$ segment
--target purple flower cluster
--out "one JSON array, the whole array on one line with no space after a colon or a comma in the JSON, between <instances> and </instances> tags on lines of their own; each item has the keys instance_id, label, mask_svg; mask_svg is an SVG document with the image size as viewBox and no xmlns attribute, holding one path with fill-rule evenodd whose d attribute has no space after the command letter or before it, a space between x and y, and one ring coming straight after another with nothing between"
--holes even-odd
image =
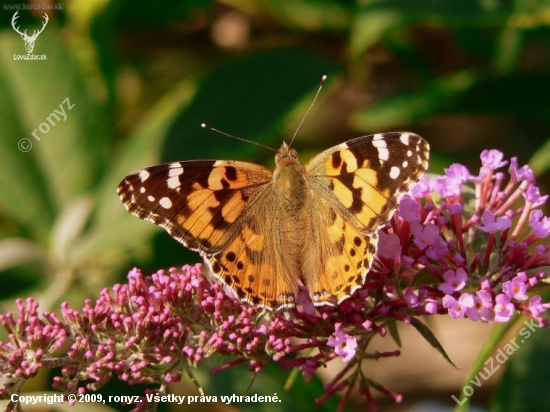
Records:
<instances>
[{"instance_id":1,"label":"purple flower cluster","mask_svg":"<svg viewBox=\"0 0 550 412\"><path fill-rule=\"evenodd\" d=\"M486 150L481 155L482 166L478 175L471 175L464 166L456 164L446 169L444 176L426 177L412 190L411 197L403 200L386 238L396 236L402 240L408 239L410 231L413 244L402 256L414 257L414 264L427 270L433 278L432 284L428 282L403 289L411 307L416 308L423 305L428 314L447 313L454 318L464 317L485 322L508 322L517 310L537 320L540 326L546 326L547 320L541 316L547 310L548 304L542 304L540 296L534 295L530 300L526 292L547 276L543 268L550 264L550 250L545 239L550 235L550 221L539 208L545 204L548 196L541 196L532 171L526 166L519 168L516 159L512 158L508 169L509 177L497 170L508 164L498 150ZM417 199L425 199L422 207ZM394 251L393 258L400 258Z\"/></svg>"},{"instance_id":2,"label":"purple flower cluster","mask_svg":"<svg viewBox=\"0 0 550 412\"><path fill-rule=\"evenodd\" d=\"M516 160L511 160L507 176L498 170L507 164L497 150L482 152L482 166L478 175L471 175L463 165L451 165L443 176L424 177L402 201L392 220L380 233L378 257L361 289L337 307L314 307L306 290L299 295L299 306L289 311L270 312L242 303L227 295L219 284L209 282L202 272L202 265L189 266L144 276L136 268L129 273L127 283L103 290L95 303L88 300L80 311L62 304L61 319L50 313L39 314L37 304L29 298L26 305L18 301L18 317L12 314L0 315L0 322L9 333L8 342L0 342L0 373L11 380L0 391L1 397L20 392L24 383L44 368L59 366L62 370L52 386L56 389L76 394L98 389L114 376L131 384L154 384L162 394L168 383L178 381L206 358L223 355L228 361L215 369L216 373L240 363L247 363L251 371L258 372L272 360L288 369L297 368L307 381L330 360L340 357L344 367L325 386L325 392L318 403L337 393L342 395L340 407L345 405L355 388L365 397L371 410L375 408L371 390L378 390L400 402L401 396L364 375L360 366L364 359L399 356L399 352L368 352L368 344L374 335L385 336L399 322L414 325L425 336L431 332L416 319L420 315L448 314L453 318L464 317L481 322L506 322L519 311L546 326L543 315L549 306L530 290L548 275L542 269L550 264L550 252L546 238L550 235L550 220L540 208L546 200L534 184L533 172L527 167L518 168ZM147 407L144 400L136 409Z\"/></svg>"}]
</instances>

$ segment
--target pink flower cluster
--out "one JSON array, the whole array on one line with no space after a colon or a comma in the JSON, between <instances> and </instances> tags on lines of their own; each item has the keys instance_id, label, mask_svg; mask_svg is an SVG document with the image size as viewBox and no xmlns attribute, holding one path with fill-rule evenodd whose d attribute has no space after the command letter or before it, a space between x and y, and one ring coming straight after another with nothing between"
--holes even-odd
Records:
<instances>
[{"instance_id":1,"label":"pink flower cluster","mask_svg":"<svg viewBox=\"0 0 550 412\"><path fill-rule=\"evenodd\" d=\"M499 170L507 164L496 150L482 152L480 173L472 176L463 165L451 165L442 176L423 178L401 202L392 220L380 233L378 257L361 289L337 307L313 307L306 291L300 294L298 307L288 311L270 312L244 304L227 295L219 284L210 282L202 275L202 265L189 266L144 276L136 268L129 273L127 283L103 290L95 303L88 300L80 311L62 304L61 319L50 313L39 314L37 304L31 299L17 302L19 314L0 315L0 322L9 333L8 341L0 343L0 373L11 380L0 389L1 398L20 392L25 381L35 376L42 368L61 367L61 374L54 379L53 388L74 394L98 389L115 376L131 384L154 384L164 393L167 383L178 381L206 358L223 355L228 361L212 372L218 372L240 363L247 363L251 371L258 372L272 360L289 369L298 367L307 381L329 361L339 357L344 361L341 371L325 386L325 392L318 403L337 393L342 395L340 407L344 407L354 388L364 395L371 409L375 409L371 389L380 391L400 402L401 396L363 374L360 366L364 359L398 356L400 351L381 353L368 351L368 344L374 335L385 336L397 321L412 325L429 339L436 339L417 317L421 315L449 314L453 318L467 317L473 321L506 322L519 311L546 326L543 315L549 306L531 291L547 275L542 269L550 264L550 253L547 238L550 234L550 220L540 208L546 200L534 184L533 172L527 167L518 168L516 160L512 159L508 168L508 176ZM145 400L136 409L147 407Z\"/></svg>"},{"instance_id":2,"label":"pink flower cluster","mask_svg":"<svg viewBox=\"0 0 550 412\"><path fill-rule=\"evenodd\" d=\"M385 258L399 259L394 244L410 238L414 244L403 254L403 258L415 257L413 263L424 268L433 277L433 281L403 289L411 307L423 306L428 314L448 312L453 319L465 317L486 322L508 322L517 310L537 320L540 326L546 326L547 320L541 316L548 308L537 294L529 298L526 292L547 276L544 267L550 264L550 249L545 239L550 235L550 220L540 209L549 196L541 196L532 172L526 165L518 169L516 158L512 159L508 169L509 177L497 170L506 165L502 153L496 150L486 150L481 154L482 166L478 175L471 175L464 166L456 164L446 169L444 176L426 177L413 189L412 196L402 201L391 229L383 239L394 243L388 247L382 243L380 247ZM425 199L422 207L417 199ZM473 185L473 191L468 193L469 185Z\"/></svg>"}]
</instances>

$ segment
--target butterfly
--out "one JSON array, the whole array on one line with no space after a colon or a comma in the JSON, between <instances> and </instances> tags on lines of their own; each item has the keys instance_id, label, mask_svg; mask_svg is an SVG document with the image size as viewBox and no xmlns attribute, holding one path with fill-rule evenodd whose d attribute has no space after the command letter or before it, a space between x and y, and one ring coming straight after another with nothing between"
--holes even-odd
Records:
<instances>
[{"instance_id":1,"label":"butterfly","mask_svg":"<svg viewBox=\"0 0 550 412\"><path fill-rule=\"evenodd\" d=\"M429 145L422 137L410 132L391 132L358 137L323 151L303 166L299 161L297 151L284 142L275 155L275 170L257 164L227 160L197 160L166 163L136 171L123 178L118 187L118 194L125 207L131 214L162 227L175 239L188 248L200 253L211 275L233 290L240 300L256 306L275 310L295 307L300 289L306 288L315 306L338 305L363 285L377 251L378 239L377 231L390 220L401 198L428 168Z\"/></svg>"}]
</instances>

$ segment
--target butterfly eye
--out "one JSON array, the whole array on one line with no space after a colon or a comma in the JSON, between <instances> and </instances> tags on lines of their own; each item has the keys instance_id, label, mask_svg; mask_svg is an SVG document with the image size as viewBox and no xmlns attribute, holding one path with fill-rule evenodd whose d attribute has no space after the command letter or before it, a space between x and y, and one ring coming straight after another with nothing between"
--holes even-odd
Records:
<instances>
[{"instance_id":1,"label":"butterfly eye","mask_svg":"<svg viewBox=\"0 0 550 412\"><path fill-rule=\"evenodd\" d=\"M284 143L281 148L277 153L275 157L275 161L277 165L285 165L294 164L298 163L298 154L296 150L290 148Z\"/></svg>"}]
</instances>

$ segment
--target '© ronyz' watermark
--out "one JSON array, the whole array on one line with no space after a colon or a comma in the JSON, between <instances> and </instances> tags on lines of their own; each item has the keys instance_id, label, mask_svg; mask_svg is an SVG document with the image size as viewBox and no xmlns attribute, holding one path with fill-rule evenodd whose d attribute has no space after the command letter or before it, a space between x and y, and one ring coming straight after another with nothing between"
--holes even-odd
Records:
<instances>
[{"instance_id":1,"label":"'\u00a9 ronyz' watermark","mask_svg":"<svg viewBox=\"0 0 550 412\"><path fill-rule=\"evenodd\" d=\"M43 135L47 134L56 124L62 120L65 121L67 120L67 114L65 108L69 111L76 105L71 103L68 96L59 106L59 110L55 109L50 115L46 117L47 122L43 122L30 134L38 141L42 140L38 133L39 131ZM32 141L27 138L23 138L19 140L18 145L19 150L23 152L29 152L32 148ZM64 108L64 104L66 105Z\"/></svg>"},{"instance_id":2,"label":"'\u00a9 ronyz' watermark","mask_svg":"<svg viewBox=\"0 0 550 412\"><path fill-rule=\"evenodd\" d=\"M459 405L464 404L467 400L467 398L471 397L475 391L474 386L481 387L482 383L488 380L493 374L500 369L501 365L505 363L509 358L509 356L519 348L519 346L516 342L517 337L515 337L502 348L498 350L495 356L487 359L484 363L485 367L483 371L479 371L475 377L470 380L471 385L467 385L462 388L463 398L459 399L453 395L450 397ZM521 337L520 343L524 343L531 335L533 333L540 328L534 319L525 320L524 324L527 326L519 330L519 334ZM483 382L480 380L482 378Z\"/></svg>"}]
</instances>

